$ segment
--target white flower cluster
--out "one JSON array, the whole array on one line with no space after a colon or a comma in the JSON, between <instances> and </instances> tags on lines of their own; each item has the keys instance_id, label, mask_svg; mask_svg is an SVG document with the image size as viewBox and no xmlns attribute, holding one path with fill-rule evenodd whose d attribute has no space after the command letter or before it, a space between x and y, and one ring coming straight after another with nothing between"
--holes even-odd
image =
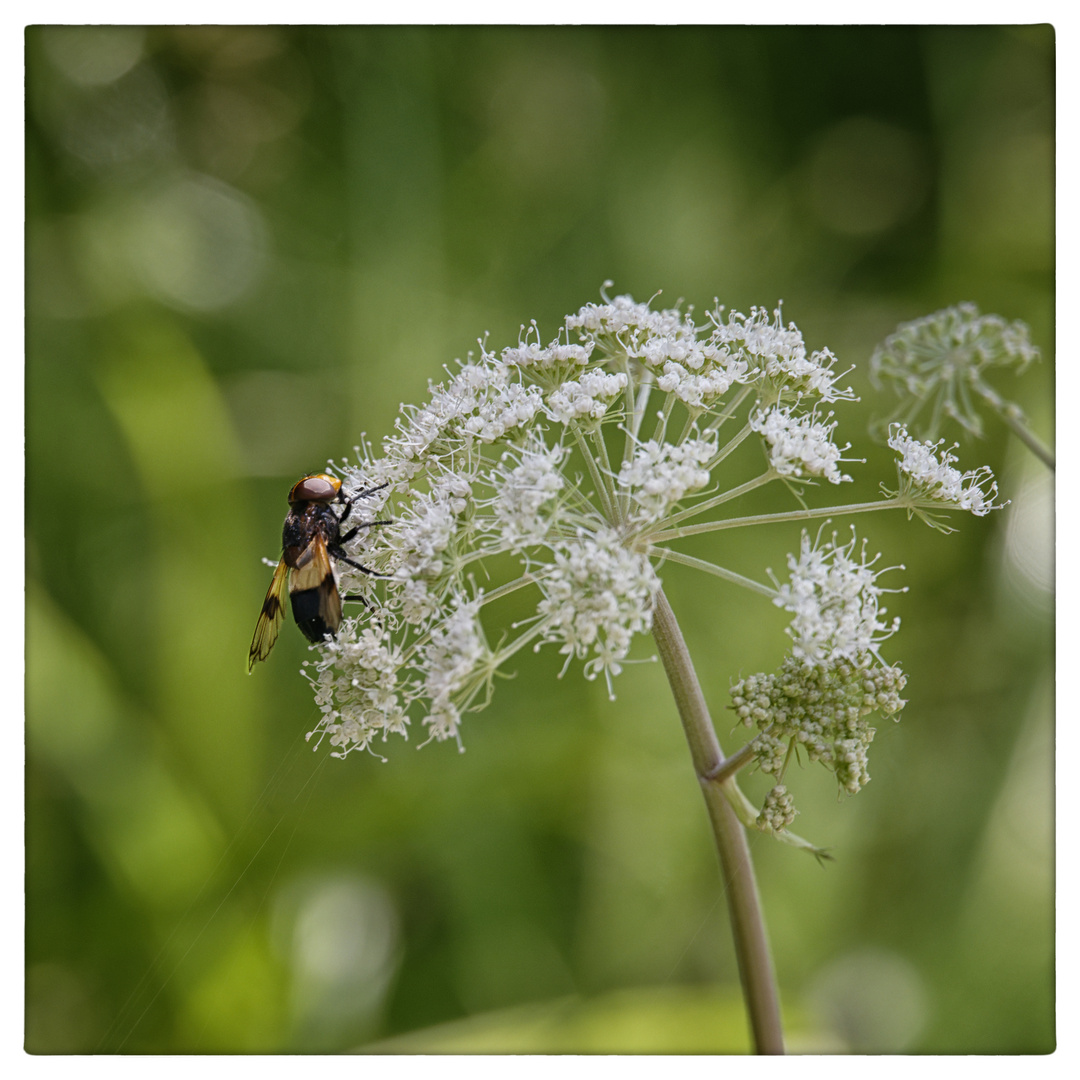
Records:
<instances>
[{"instance_id":1,"label":"white flower cluster","mask_svg":"<svg viewBox=\"0 0 1080 1080\"><path fill-rule=\"evenodd\" d=\"M477 403L473 412L465 418L461 426L462 432L473 435L485 443L494 443L512 430L530 424L542 407L542 395L537 387L508 384L499 395Z\"/></svg>"},{"instance_id":2,"label":"white flower cluster","mask_svg":"<svg viewBox=\"0 0 1080 1080\"><path fill-rule=\"evenodd\" d=\"M753 308L749 317L733 311L725 319L723 306L718 305L708 315L711 330L697 329L690 316L676 311L654 311L646 304L635 304L628 296L600 305L591 304L567 319L567 328L594 333L596 344L609 353L619 349L652 372L659 387L693 410L711 408L733 385L765 384L765 397L775 400L805 396L827 402L853 398L851 388L840 389L835 385L840 375L833 370L836 358L827 348L808 354L802 334L793 323L783 326L780 307L770 315L764 308Z\"/></svg>"},{"instance_id":3,"label":"white flower cluster","mask_svg":"<svg viewBox=\"0 0 1080 1080\"><path fill-rule=\"evenodd\" d=\"M678 310L653 311L649 303L637 303L629 296L619 296L600 305L591 302L566 319L566 328L582 332L593 342L608 343L609 339L618 339L631 355L639 355L651 340L672 337L694 338L692 327L687 328L687 322Z\"/></svg>"},{"instance_id":4,"label":"white flower cluster","mask_svg":"<svg viewBox=\"0 0 1080 1080\"><path fill-rule=\"evenodd\" d=\"M423 648L424 691L431 703L429 718L431 737L440 740L456 736L461 712L454 698L468 683L487 652L482 632L477 618L482 599L481 592L472 601L455 596L446 619L432 629L430 640Z\"/></svg>"},{"instance_id":5,"label":"white flower cluster","mask_svg":"<svg viewBox=\"0 0 1080 1080\"><path fill-rule=\"evenodd\" d=\"M510 347L503 350L501 360L507 369L518 368L537 374L548 375L583 369L588 365L594 342L583 345L573 344L556 339L546 347L541 345L538 330L534 321L527 332L523 327L522 338L517 347ZM535 336L529 341L529 330Z\"/></svg>"},{"instance_id":6,"label":"white flower cluster","mask_svg":"<svg viewBox=\"0 0 1080 1080\"><path fill-rule=\"evenodd\" d=\"M887 624L881 619L886 610L878 604L881 595L890 591L876 584L880 572L872 569L879 555L867 562L863 543L857 560L854 556L857 541L853 529L851 541L838 546L835 535L823 545L817 545L804 531L799 557L788 555L790 580L779 587L774 603L794 614L788 632L793 641L792 654L809 665L829 664L841 659L853 660L868 653L876 655L879 644L894 633L900 624L898 618Z\"/></svg>"},{"instance_id":7,"label":"white flower cluster","mask_svg":"<svg viewBox=\"0 0 1080 1080\"><path fill-rule=\"evenodd\" d=\"M312 684L316 703L323 715L316 731L326 735L338 754L346 753L358 746L367 747L377 733L384 741L389 734L406 735L409 719L405 711L401 675L404 659L400 647L396 647L386 627L373 622L367 626L356 627L352 639L346 633L324 643L324 659L311 672L311 665L306 665L305 672Z\"/></svg>"},{"instance_id":8,"label":"white flower cluster","mask_svg":"<svg viewBox=\"0 0 1080 1080\"><path fill-rule=\"evenodd\" d=\"M890 430L888 445L900 455L897 464L901 493L920 502L942 505L968 511L977 516L984 516L1001 505L995 502L997 495L997 486L990 469L985 466L963 473L952 466L958 460L950 451L957 448L956 443L948 450L942 450L944 439L934 443L920 441L909 436L905 426L896 423Z\"/></svg>"},{"instance_id":9,"label":"white flower cluster","mask_svg":"<svg viewBox=\"0 0 1080 1080\"><path fill-rule=\"evenodd\" d=\"M796 416L790 407L775 406L765 412L752 415L749 422L752 429L761 435L767 444L769 461L779 475L798 479L819 476L834 484L852 480L850 476L841 473L838 467L842 454L850 445L840 448L831 441L836 422L820 422L813 413Z\"/></svg>"},{"instance_id":10,"label":"white flower cluster","mask_svg":"<svg viewBox=\"0 0 1080 1080\"><path fill-rule=\"evenodd\" d=\"M613 401L620 397L628 384L628 376L624 373L608 373L595 371L586 373L577 380L565 381L547 399L547 414L554 420L562 424L588 420L599 422L608 410Z\"/></svg>"},{"instance_id":11,"label":"white flower cluster","mask_svg":"<svg viewBox=\"0 0 1080 1080\"><path fill-rule=\"evenodd\" d=\"M617 478L618 486L625 490L649 520L659 521L689 494L705 488L710 482L709 462L716 455L717 445L715 439L689 438L680 445L650 440L637 448L632 459L624 463Z\"/></svg>"},{"instance_id":12,"label":"white flower cluster","mask_svg":"<svg viewBox=\"0 0 1080 1080\"><path fill-rule=\"evenodd\" d=\"M720 349L745 359L749 365L786 394L802 394L827 402L853 399L851 387L840 389L835 385L841 375L833 371L836 358L828 348L808 354L802 334L794 324L783 325L781 308L777 308L770 319L768 312L761 308L753 308L749 317L732 311L725 322L722 318L722 308L718 307L711 316L715 327L711 340Z\"/></svg>"},{"instance_id":13,"label":"white flower cluster","mask_svg":"<svg viewBox=\"0 0 1080 1080\"><path fill-rule=\"evenodd\" d=\"M549 572L538 580L543 595L537 610L546 620L544 640L562 643L559 652L585 661L585 675L591 679L604 672L611 693L610 677L619 674L634 634L648 632L652 624L652 598L661 583L647 557L627 549L613 530L601 529L591 536L581 532L577 538L553 546L554 562Z\"/></svg>"},{"instance_id":14,"label":"white flower cluster","mask_svg":"<svg viewBox=\"0 0 1080 1080\"><path fill-rule=\"evenodd\" d=\"M928 438L936 438L946 418L954 419L975 436L982 433L982 422L976 407L979 402L1001 415L1023 416L1019 407L1004 400L985 379L985 372L994 367L1010 367L1019 375L1039 356L1039 349L1031 343L1029 329L1022 321L1009 322L997 315L981 315L974 303L963 303L901 325L875 349L869 365L876 386L890 385L901 400L883 427L896 420L916 428Z\"/></svg>"},{"instance_id":15,"label":"white flower cluster","mask_svg":"<svg viewBox=\"0 0 1080 1080\"><path fill-rule=\"evenodd\" d=\"M495 525L509 546L516 551L528 546L542 543L550 529L558 510L555 503L566 484L561 472L561 465L568 452L559 444L550 448L538 437L519 451L506 451L498 468L491 473L496 481L496 493L492 502ZM514 461L514 465L507 467L507 463Z\"/></svg>"},{"instance_id":16,"label":"white flower cluster","mask_svg":"<svg viewBox=\"0 0 1080 1080\"><path fill-rule=\"evenodd\" d=\"M404 406L392 432L378 448L364 443L354 464L337 465L346 495L385 484L363 500L363 513L391 523L358 533L349 554L383 576L375 580L342 563L343 593L369 592L371 608L344 620L336 640L323 644L308 671L323 718L315 732L341 755L422 725L429 739L458 739L462 714L488 700L496 672L521 650L552 644L591 679L603 676L610 690L638 635L649 633L661 560L684 561L738 581L747 580L668 546L689 534L742 524L727 508L738 495L781 478L842 480L832 418L818 419L817 404L844 400L830 351L808 352L798 328L759 308L745 316L716 307L699 327L688 310L659 309L618 296L570 315L547 346L534 322L522 330L518 343L497 353L486 346L451 371L420 406ZM797 653L806 658L835 657L876 645L890 630L880 622L873 570L852 560L850 547L812 553L807 543L778 601L793 610ZM533 614L508 626L485 625L497 600L513 592L529 597ZM734 451L755 430L763 438L771 464L762 472Z\"/></svg>"},{"instance_id":17,"label":"white flower cluster","mask_svg":"<svg viewBox=\"0 0 1080 1080\"><path fill-rule=\"evenodd\" d=\"M471 509L471 485L466 477L450 472L433 481L430 491L419 493L393 524L399 557L396 568L396 578L406 584L437 580L445 574L448 564L448 551L459 537L459 518Z\"/></svg>"}]
</instances>

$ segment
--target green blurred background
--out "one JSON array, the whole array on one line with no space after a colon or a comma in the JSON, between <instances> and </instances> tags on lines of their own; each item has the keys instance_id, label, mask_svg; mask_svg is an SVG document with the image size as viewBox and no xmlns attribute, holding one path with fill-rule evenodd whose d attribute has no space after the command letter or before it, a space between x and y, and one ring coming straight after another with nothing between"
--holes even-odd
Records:
<instances>
[{"instance_id":1,"label":"green blurred background","mask_svg":"<svg viewBox=\"0 0 1080 1080\"><path fill-rule=\"evenodd\" d=\"M869 352L899 322L962 300L1029 323L1045 361L1023 379L998 383L1052 439L1054 37L1041 28L31 28L27 33L27 1048L35 1053L388 1050L703 1052L746 1049L747 1039L713 848L686 748L658 665L632 665L617 683L618 703L547 654L522 656L516 677L463 730L466 748L397 742L340 763L303 742L318 715L299 669L306 645L291 626L251 679L244 664L292 481L390 430L395 413L487 331L500 349L534 316L545 340L609 278L639 299L773 306L849 364L863 403L842 408L838 438L866 454L865 422L886 409L865 378ZM904 626L885 651L909 673L909 705L900 724L879 728L867 790L844 800L821 769L794 776L800 830L837 856L827 867L759 835L753 845L793 1049L937 1052L1045 1052L1053 1048L1052 487L1045 470L994 422L961 461L991 463L1012 506L946 537L897 516L857 522L909 593L891 598ZM733 746L726 691L731 678L776 666L785 649L783 614L723 583L669 566L664 581L695 655L723 744ZM798 545L797 528L703 540L694 550L760 579ZM890 457L872 446L841 498L871 497Z\"/></svg>"}]
</instances>

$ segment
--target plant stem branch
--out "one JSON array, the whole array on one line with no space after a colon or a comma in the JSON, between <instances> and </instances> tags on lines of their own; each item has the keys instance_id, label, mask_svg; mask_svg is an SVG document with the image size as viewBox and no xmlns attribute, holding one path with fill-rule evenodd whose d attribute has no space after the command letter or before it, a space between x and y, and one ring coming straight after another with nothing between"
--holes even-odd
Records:
<instances>
[{"instance_id":1,"label":"plant stem branch","mask_svg":"<svg viewBox=\"0 0 1080 1080\"><path fill-rule=\"evenodd\" d=\"M771 470L767 471L756 478L726 492L690 506L686 509L668 517L666 521L669 526L674 526L679 524L683 521L756 489L776 478L777 474Z\"/></svg>"},{"instance_id":2,"label":"plant stem branch","mask_svg":"<svg viewBox=\"0 0 1080 1080\"><path fill-rule=\"evenodd\" d=\"M655 544L698 534L720 531L725 529L772 523L802 521L896 508L908 508L919 504L897 498L889 498L870 502L841 505L817 509L807 509L733 518L664 530L650 535L650 542ZM928 504L943 509L950 508L938 503L932 502Z\"/></svg>"},{"instance_id":3,"label":"plant stem branch","mask_svg":"<svg viewBox=\"0 0 1080 1080\"><path fill-rule=\"evenodd\" d=\"M1005 422L1023 443L1052 471L1056 470L1054 453L1020 420L1004 411L1001 415Z\"/></svg>"},{"instance_id":4,"label":"plant stem branch","mask_svg":"<svg viewBox=\"0 0 1080 1080\"><path fill-rule=\"evenodd\" d=\"M574 425L574 432L577 443L584 459L597 496L602 504L602 509L605 519L613 525L619 520L618 514L610 498L609 483L601 472L590 450L584 433L578 425Z\"/></svg>"},{"instance_id":5,"label":"plant stem branch","mask_svg":"<svg viewBox=\"0 0 1080 1080\"><path fill-rule=\"evenodd\" d=\"M657 557L694 568L749 589L772 601L779 595L776 588L770 587L711 563L666 547L650 545L647 552L650 557Z\"/></svg>"},{"instance_id":6,"label":"plant stem branch","mask_svg":"<svg viewBox=\"0 0 1080 1080\"><path fill-rule=\"evenodd\" d=\"M783 1054L784 1046L777 988L746 835L723 789L732 779L717 783L708 778L721 772L724 759L686 644L663 590L659 590L654 601L653 634L679 711L697 775L702 788L721 864L741 980L756 1053Z\"/></svg>"}]
</instances>

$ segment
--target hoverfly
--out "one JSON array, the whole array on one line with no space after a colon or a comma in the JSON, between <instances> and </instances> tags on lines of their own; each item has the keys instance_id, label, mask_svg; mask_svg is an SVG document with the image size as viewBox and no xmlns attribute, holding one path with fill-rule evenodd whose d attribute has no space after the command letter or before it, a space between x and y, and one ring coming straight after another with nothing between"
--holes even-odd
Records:
<instances>
[{"instance_id":1,"label":"hoverfly","mask_svg":"<svg viewBox=\"0 0 1080 1080\"><path fill-rule=\"evenodd\" d=\"M332 559L344 562L372 576L385 576L349 558L343 547L360 529L391 523L387 521L362 522L342 534L341 528L351 513L355 501L382 489L386 484L361 491L348 500L343 497L340 480L328 474L312 474L294 484L288 498L290 509L283 526L282 541L283 552L264 601L249 651L248 670L249 675L256 661L265 660L277 639L284 617L283 593L287 582L293 616L301 631L314 644L335 636L341 622L341 598ZM339 518L332 508L334 502L343 503L344 509Z\"/></svg>"}]
</instances>

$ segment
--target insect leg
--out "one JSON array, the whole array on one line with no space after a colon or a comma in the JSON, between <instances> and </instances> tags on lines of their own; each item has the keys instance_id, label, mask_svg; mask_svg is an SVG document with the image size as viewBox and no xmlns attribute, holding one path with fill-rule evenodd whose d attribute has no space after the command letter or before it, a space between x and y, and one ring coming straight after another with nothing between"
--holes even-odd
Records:
<instances>
[{"instance_id":1,"label":"insect leg","mask_svg":"<svg viewBox=\"0 0 1080 1080\"><path fill-rule=\"evenodd\" d=\"M361 571L370 576L383 577L389 577L393 575L376 571L361 564L349 558L336 544L333 548L328 547L327 549L336 560L343 562Z\"/></svg>"},{"instance_id":2,"label":"insect leg","mask_svg":"<svg viewBox=\"0 0 1080 1080\"><path fill-rule=\"evenodd\" d=\"M350 498L346 500L342 500L344 504L344 508L342 513L339 518L339 524L344 523L350 514L355 502L385 488L389 485L389 480L380 485L360 491Z\"/></svg>"},{"instance_id":3,"label":"insect leg","mask_svg":"<svg viewBox=\"0 0 1080 1080\"><path fill-rule=\"evenodd\" d=\"M391 520L377 521L358 524L346 533L338 537L338 544L342 545L353 539L360 529L384 525L392 524Z\"/></svg>"},{"instance_id":4,"label":"insect leg","mask_svg":"<svg viewBox=\"0 0 1080 1080\"><path fill-rule=\"evenodd\" d=\"M368 610L373 611L377 610L365 597L359 594L352 594L350 595L342 595L341 599L349 601L358 601L364 605Z\"/></svg>"}]
</instances>

